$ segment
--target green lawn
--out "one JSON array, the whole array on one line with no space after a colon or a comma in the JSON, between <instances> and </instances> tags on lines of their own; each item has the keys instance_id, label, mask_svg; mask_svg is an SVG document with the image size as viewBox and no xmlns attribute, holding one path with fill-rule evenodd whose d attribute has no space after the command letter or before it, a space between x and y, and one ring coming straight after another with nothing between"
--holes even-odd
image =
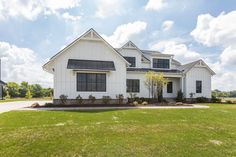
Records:
<instances>
[{"instance_id":1,"label":"green lawn","mask_svg":"<svg viewBox=\"0 0 236 157\"><path fill-rule=\"evenodd\" d=\"M51 100L53 99L49 97L45 97L43 98L33 98L29 99L23 98L16 98L8 99L0 100L0 103L9 102L22 101L28 101L41 100Z\"/></svg>"},{"instance_id":2,"label":"green lawn","mask_svg":"<svg viewBox=\"0 0 236 157\"><path fill-rule=\"evenodd\" d=\"M24 157L45 156L68 157L91 156L109 157L116 156L120 157L125 156L129 157L132 156L159 156L168 157L170 156L187 157L191 156L196 157L213 157L236 156L236 105L227 105L211 104L209 109L135 109L123 110L83 112L76 111L17 111L0 114L0 157Z\"/></svg>"}]
</instances>

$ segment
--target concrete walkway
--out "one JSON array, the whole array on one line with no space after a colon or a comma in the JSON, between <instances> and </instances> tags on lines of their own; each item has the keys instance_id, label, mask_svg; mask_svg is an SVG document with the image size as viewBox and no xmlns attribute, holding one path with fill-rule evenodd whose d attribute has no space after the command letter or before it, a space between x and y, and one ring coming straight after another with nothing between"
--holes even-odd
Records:
<instances>
[{"instance_id":1,"label":"concrete walkway","mask_svg":"<svg viewBox=\"0 0 236 157\"><path fill-rule=\"evenodd\" d=\"M33 103L37 102L41 105L42 105L48 102L52 102L50 101L44 101L37 100L33 101L22 101L8 102L0 103L0 113L8 112L8 111L20 109L22 108L31 106Z\"/></svg>"},{"instance_id":2,"label":"concrete walkway","mask_svg":"<svg viewBox=\"0 0 236 157\"><path fill-rule=\"evenodd\" d=\"M209 106L201 105L194 104L193 106L144 106L128 107L61 107L45 108L21 108L18 110L54 110L58 111L63 110L61 111L66 110L104 110L121 109L180 109L197 108L209 108Z\"/></svg>"}]
</instances>

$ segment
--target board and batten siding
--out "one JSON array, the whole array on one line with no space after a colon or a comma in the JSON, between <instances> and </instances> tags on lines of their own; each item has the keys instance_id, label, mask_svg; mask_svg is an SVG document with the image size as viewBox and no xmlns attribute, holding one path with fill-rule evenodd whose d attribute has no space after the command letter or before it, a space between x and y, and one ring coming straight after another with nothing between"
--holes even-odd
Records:
<instances>
[{"instance_id":1,"label":"board and batten siding","mask_svg":"<svg viewBox=\"0 0 236 157\"><path fill-rule=\"evenodd\" d=\"M136 68L141 68L142 66L141 60L142 56L140 52L137 51L139 50L129 48L125 48L123 49L122 49L118 52L120 52L122 56L127 57L135 57L135 60Z\"/></svg>"},{"instance_id":2,"label":"board and batten siding","mask_svg":"<svg viewBox=\"0 0 236 157\"><path fill-rule=\"evenodd\" d=\"M204 68L206 67L200 67L196 66L194 67L186 73L186 77L185 79L186 83L185 90L186 93L185 94L186 98L190 98L190 93L194 93L194 98L201 97L211 98L211 76L212 76L208 69ZM199 81L197 80L202 81L202 93L196 93L196 81Z\"/></svg>"},{"instance_id":3,"label":"board and batten siding","mask_svg":"<svg viewBox=\"0 0 236 157\"><path fill-rule=\"evenodd\" d=\"M93 41L89 40L80 40L75 44L68 49L57 58L56 59L53 66L54 70L54 99L59 99L60 95L64 94L68 96L68 99L74 99L80 94L82 98L87 99L90 94L91 94L97 98L101 98L104 96L110 96L114 99L117 94L122 94L126 97L126 63L117 54L102 41L97 40ZM76 85L77 85L76 78L76 72L72 70L67 68L68 59L77 59L92 60L113 61L115 65L115 71L104 72L102 73L106 73L106 92L77 92ZM89 71L83 71L85 72L92 73ZM96 73L96 71L92 71Z\"/></svg>"},{"instance_id":4,"label":"board and batten siding","mask_svg":"<svg viewBox=\"0 0 236 157\"><path fill-rule=\"evenodd\" d=\"M143 73L135 72L127 72L127 79L139 79L140 81L140 91L138 93L134 93L132 94L136 94L137 97L144 97L148 98L149 96L149 90L145 83L146 80L145 73L141 72ZM167 78L168 82L172 82L173 84L173 92L171 93L167 93L167 88L165 85L163 88L163 97L166 98L176 98L178 90L182 89L180 87L180 78L169 77ZM127 94L128 98L130 95L128 92Z\"/></svg>"}]
</instances>

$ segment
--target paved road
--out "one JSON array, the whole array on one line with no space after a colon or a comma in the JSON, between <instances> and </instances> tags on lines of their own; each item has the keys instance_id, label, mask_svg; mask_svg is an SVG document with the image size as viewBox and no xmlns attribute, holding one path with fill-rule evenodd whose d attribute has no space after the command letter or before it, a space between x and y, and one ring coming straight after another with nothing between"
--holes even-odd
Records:
<instances>
[{"instance_id":1,"label":"paved road","mask_svg":"<svg viewBox=\"0 0 236 157\"><path fill-rule=\"evenodd\" d=\"M22 108L27 107L36 102L40 103L38 104L43 104L47 102L52 102L50 101L40 101L37 100L33 101L22 101L10 102L0 103L0 113L8 112L9 111L18 109Z\"/></svg>"}]
</instances>

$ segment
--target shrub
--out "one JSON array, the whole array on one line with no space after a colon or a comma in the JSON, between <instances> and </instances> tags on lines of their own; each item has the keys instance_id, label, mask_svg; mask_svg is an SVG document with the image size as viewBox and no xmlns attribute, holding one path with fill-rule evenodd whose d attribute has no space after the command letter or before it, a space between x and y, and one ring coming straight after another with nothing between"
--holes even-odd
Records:
<instances>
[{"instance_id":1,"label":"shrub","mask_svg":"<svg viewBox=\"0 0 236 157\"><path fill-rule=\"evenodd\" d=\"M197 97L196 100L197 103L205 103L209 102L208 99L209 98L203 97Z\"/></svg>"},{"instance_id":2,"label":"shrub","mask_svg":"<svg viewBox=\"0 0 236 157\"><path fill-rule=\"evenodd\" d=\"M103 95L102 100L104 104L109 104L109 103L111 99L111 97L109 96L104 96Z\"/></svg>"},{"instance_id":3,"label":"shrub","mask_svg":"<svg viewBox=\"0 0 236 157\"><path fill-rule=\"evenodd\" d=\"M83 103L83 99L79 94L76 98L76 101L78 104L82 104Z\"/></svg>"},{"instance_id":4,"label":"shrub","mask_svg":"<svg viewBox=\"0 0 236 157\"><path fill-rule=\"evenodd\" d=\"M92 104L96 101L96 97L91 95L90 94L88 98Z\"/></svg>"},{"instance_id":5,"label":"shrub","mask_svg":"<svg viewBox=\"0 0 236 157\"><path fill-rule=\"evenodd\" d=\"M53 106L55 104L51 103L45 103L44 107L45 106Z\"/></svg>"},{"instance_id":6,"label":"shrub","mask_svg":"<svg viewBox=\"0 0 236 157\"><path fill-rule=\"evenodd\" d=\"M182 102L183 100L183 93L180 89L177 93L176 101L178 102Z\"/></svg>"},{"instance_id":7,"label":"shrub","mask_svg":"<svg viewBox=\"0 0 236 157\"><path fill-rule=\"evenodd\" d=\"M9 92L7 90L6 94L5 99L10 99L11 98Z\"/></svg>"},{"instance_id":8,"label":"shrub","mask_svg":"<svg viewBox=\"0 0 236 157\"><path fill-rule=\"evenodd\" d=\"M34 108L35 108L40 106L39 103L34 103L30 106Z\"/></svg>"},{"instance_id":9,"label":"shrub","mask_svg":"<svg viewBox=\"0 0 236 157\"><path fill-rule=\"evenodd\" d=\"M134 101L132 104L136 106L139 104L137 101Z\"/></svg>"},{"instance_id":10,"label":"shrub","mask_svg":"<svg viewBox=\"0 0 236 157\"><path fill-rule=\"evenodd\" d=\"M147 104L148 106L148 102L144 101L143 100L142 105L146 106Z\"/></svg>"},{"instance_id":11,"label":"shrub","mask_svg":"<svg viewBox=\"0 0 236 157\"><path fill-rule=\"evenodd\" d=\"M226 100L226 103L228 104L232 104L234 103L230 100Z\"/></svg>"},{"instance_id":12,"label":"shrub","mask_svg":"<svg viewBox=\"0 0 236 157\"><path fill-rule=\"evenodd\" d=\"M118 104L123 104L124 97L123 94L120 94L116 95L116 97L118 100Z\"/></svg>"},{"instance_id":13,"label":"shrub","mask_svg":"<svg viewBox=\"0 0 236 157\"><path fill-rule=\"evenodd\" d=\"M62 95L64 94L60 95L60 99L62 104L65 104L67 100L68 96L66 95Z\"/></svg>"},{"instance_id":14,"label":"shrub","mask_svg":"<svg viewBox=\"0 0 236 157\"><path fill-rule=\"evenodd\" d=\"M29 89L26 93L25 98L27 99L31 99L32 97L32 95Z\"/></svg>"},{"instance_id":15,"label":"shrub","mask_svg":"<svg viewBox=\"0 0 236 157\"><path fill-rule=\"evenodd\" d=\"M211 102L214 103L221 103L222 100L220 98L216 98L218 97L212 95Z\"/></svg>"}]
</instances>

